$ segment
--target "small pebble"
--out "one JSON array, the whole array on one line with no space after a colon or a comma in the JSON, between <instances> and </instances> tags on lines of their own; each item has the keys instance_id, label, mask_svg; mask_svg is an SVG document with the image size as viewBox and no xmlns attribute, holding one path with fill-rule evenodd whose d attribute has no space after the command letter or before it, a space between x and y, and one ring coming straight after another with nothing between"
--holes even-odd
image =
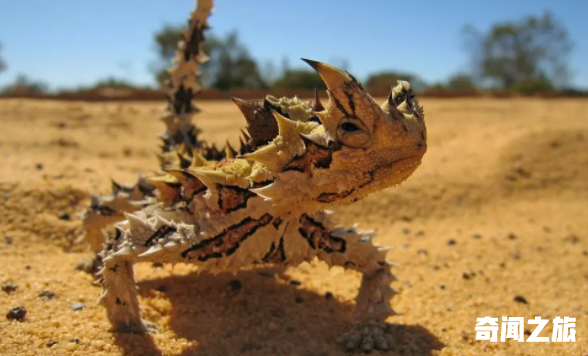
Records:
<instances>
[{"instance_id":1,"label":"small pebble","mask_svg":"<svg viewBox=\"0 0 588 356\"><path fill-rule=\"evenodd\" d=\"M573 244L576 244L580 242L580 238L576 235L575 234L571 234L564 239L564 240Z\"/></svg>"},{"instance_id":2,"label":"small pebble","mask_svg":"<svg viewBox=\"0 0 588 356\"><path fill-rule=\"evenodd\" d=\"M522 296L518 295L516 296L515 296L513 300L516 302L523 304L528 304L527 300Z\"/></svg>"},{"instance_id":3,"label":"small pebble","mask_svg":"<svg viewBox=\"0 0 588 356\"><path fill-rule=\"evenodd\" d=\"M1 290L2 288L2 291L7 293L8 294L9 294L17 290L18 288L18 286L13 284L4 284L6 285L2 285Z\"/></svg>"},{"instance_id":4,"label":"small pebble","mask_svg":"<svg viewBox=\"0 0 588 356\"><path fill-rule=\"evenodd\" d=\"M465 272L463 273L462 274L462 278L466 280L469 280L472 276L469 274Z\"/></svg>"},{"instance_id":5,"label":"small pebble","mask_svg":"<svg viewBox=\"0 0 588 356\"><path fill-rule=\"evenodd\" d=\"M85 308L85 306L84 304L80 302L76 302L71 305L71 309L74 311L79 311Z\"/></svg>"},{"instance_id":6,"label":"small pebble","mask_svg":"<svg viewBox=\"0 0 588 356\"><path fill-rule=\"evenodd\" d=\"M38 296L44 300L44 301L48 301L54 298L55 297L55 293L45 290L47 291L42 291Z\"/></svg>"},{"instance_id":7,"label":"small pebble","mask_svg":"<svg viewBox=\"0 0 588 356\"><path fill-rule=\"evenodd\" d=\"M60 220L69 221L71 220L71 218L69 214L70 213L64 212L60 214L59 213L58 217Z\"/></svg>"},{"instance_id":8,"label":"small pebble","mask_svg":"<svg viewBox=\"0 0 588 356\"><path fill-rule=\"evenodd\" d=\"M439 284L439 288L442 290L445 290L446 286L445 288L445 285L441 284L440 286Z\"/></svg>"},{"instance_id":9,"label":"small pebble","mask_svg":"<svg viewBox=\"0 0 588 356\"><path fill-rule=\"evenodd\" d=\"M7 245L11 245L13 242L13 238L9 235L5 235L4 238L5 242Z\"/></svg>"},{"instance_id":10,"label":"small pebble","mask_svg":"<svg viewBox=\"0 0 588 356\"><path fill-rule=\"evenodd\" d=\"M517 235L511 232L511 233L508 234L507 237L509 240L513 240L517 239Z\"/></svg>"},{"instance_id":11,"label":"small pebble","mask_svg":"<svg viewBox=\"0 0 588 356\"><path fill-rule=\"evenodd\" d=\"M425 235L425 231L421 230L419 230L418 232L417 230L416 236L423 236Z\"/></svg>"},{"instance_id":12,"label":"small pebble","mask_svg":"<svg viewBox=\"0 0 588 356\"><path fill-rule=\"evenodd\" d=\"M241 281L236 279L234 279L230 281L229 284L232 291L238 291L242 289L242 285L243 286Z\"/></svg>"},{"instance_id":13,"label":"small pebble","mask_svg":"<svg viewBox=\"0 0 588 356\"><path fill-rule=\"evenodd\" d=\"M6 318L9 320L23 320L27 312L25 308L21 306L12 309L6 314Z\"/></svg>"},{"instance_id":14,"label":"small pebble","mask_svg":"<svg viewBox=\"0 0 588 356\"><path fill-rule=\"evenodd\" d=\"M303 302L304 301L302 297L298 296L296 296L294 302L295 300L295 303L299 304Z\"/></svg>"},{"instance_id":15,"label":"small pebble","mask_svg":"<svg viewBox=\"0 0 588 356\"><path fill-rule=\"evenodd\" d=\"M447 241L447 245L451 246L456 244L456 240L452 239L451 239Z\"/></svg>"},{"instance_id":16,"label":"small pebble","mask_svg":"<svg viewBox=\"0 0 588 356\"><path fill-rule=\"evenodd\" d=\"M39 163L41 162L37 163L36 164L36 169L39 170L43 170L44 166L43 163Z\"/></svg>"},{"instance_id":17,"label":"small pebble","mask_svg":"<svg viewBox=\"0 0 588 356\"><path fill-rule=\"evenodd\" d=\"M417 250L417 254L428 255L428 251L425 249L422 248Z\"/></svg>"},{"instance_id":18,"label":"small pebble","mask_svg":"<svg viewBox=\"0 0 588 356\"><path fill-rule=\"evenodd\" d=\"M78 344L80 343L80 339L78 338L73 338L69 340L69 342Z\"/></svg>"},{"instance_id":19,"label":"small pebble","mask_svg":"<svg viewBox=\"0 0 588 356\"><path fill-rule=\"evenodd\" d=\"M405 227L402 231L404 235L409 235L411 231L410 229L406 228Z\"/></svg>"},{"instance_id":20,"label":"small pebble","mask_svg":"<svg viewBox=\"0 0 588 356\"><path fill-rule=\"evenodd\" d=\"M52 340L50 341L46 344L47 346L47 347L51 348L53 346L57 344L57 342Z\"/></svg>"},{"instance_id":21,"label":"small pebble","mask_svg":"<svg viewBox=\"0 0 588 356\"><path fill-rule=\"evenodd\" d=\"M481 234L476 233L472 235L472 238L476 239L480 239L482 238Z\"/></svg>"},{"instance_id":22,"label":"small pebble","mask_svg":"<svg viewBox=\"0 0 588 356\"><path fill-rule=\"evenodd\" d=\"M334 296L332 292L328 291L325 294L325 299L329 300L334 298Z\"/></svg>"},{"instance_id":23,"label":"small pebble","mask_svg":"<svg viewBox=\"0 0 588 356\"><path fill-rule=\"evenodd\" d=\"M298 286L302 284L299 280L293 279L292 278L289 282L290 285Z\"/></svg>"}]
</instances>

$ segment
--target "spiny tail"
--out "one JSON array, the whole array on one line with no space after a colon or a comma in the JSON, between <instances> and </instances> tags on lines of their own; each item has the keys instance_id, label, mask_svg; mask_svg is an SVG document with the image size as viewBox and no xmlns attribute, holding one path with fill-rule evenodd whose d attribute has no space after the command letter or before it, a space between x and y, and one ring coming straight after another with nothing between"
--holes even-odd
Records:
<instances>
[{"instance_id":1,"label":"spiny tail","mask_svg":"<svg viewBox=\"0 0 588 356\"><path fill-rule=\"evenodd\" d=\"M192 122L192 118L198 111L193 102L193 98L201 90L198 83L199 65L205 62L207 58L202 49L204 41L204 33L209 27L207 20L213 10L213 0L198 0L196 9L192 12L188 22L188 28L184 31L171 67L169 71L170 77L167 96L168 102L166 115L162 119L166 125L166 131L160 135L163 142L162 151L159 157L161 168L184 168L186 164L190 165L194 160L185 157L199 156L202 152L208 158L221 155L220 151L197 138L199 130ZM156 187L142 176L133 186L122 185L113 181L111 194L101 196L93 196L91 204L82 215L85 234L82 239L92 246L93 251L97 252L102 249L104 241L103 230L112 224L124 220L123 212L134 212L148 206L156 201Z\"/></svg>"},{"instance_id":2,"label":"spiny tail","mask_svg":"<svg viewBox=\"0 0 588 356\"><path fill-rule=\"evenodd\" d=\"M208 145L198 138L199 130L192 122L193 116L200 111L193 103L194 96L199 92L201 88L198 82L199 73L199 66L208 60L202 48L205 40L204 33L209 27L207 20L213 10L213 0L198 0L196 9L192 12L188 21L188 27L182 34L172 65L168 70L170 78L167 84L168 88L167 97L168 102L166 114L162 119L166 126L166 131L159 136L163 142L160 162L163 167L181 165L183 156L192 156L194 151L202 149Z\"/></svg>"}]
</instances>

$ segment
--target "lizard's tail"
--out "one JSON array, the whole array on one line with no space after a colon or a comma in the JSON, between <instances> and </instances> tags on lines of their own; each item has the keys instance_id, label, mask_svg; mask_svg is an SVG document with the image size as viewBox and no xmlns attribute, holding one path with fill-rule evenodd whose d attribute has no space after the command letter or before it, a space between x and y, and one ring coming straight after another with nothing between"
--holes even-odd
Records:
<instances>
[{"instance_id":1,"label":"lizard's tail","mask_svg":"<svg viewBox=\"0 0 588 356\"><path fill-rule=\"evenodd\" d=\"M195 114L199 112L193 101L194 96L202 89L198 83L199 65L209 60L202 48L205 40L204 33L209 27L207 20L213 9L213 0L197 0L196 9L192 12L188 21L188 27L182 34L172 65L168 70L171 78L167 84L168 88L167 97L168 103L166 113L162 118L167 130L159 136L163 142L160 158L161 167L178 166L184 156L193 156L194 151L198 151L208 146L205 142L201 141L198 137L200 130L193 124L192 119Z\"/></svg>"},{"instance_id":2,"label":"lizard's tail","mask_svg":"<svg viewBox=\"0 0 588 356\"><path fill-rule=\"evenodd\" d=\"M198 111L193 102L193 98L200 89L197 79L199 75L199 66L208 59L201 49L204 42L204 31L209 28L207 21L213 8L213 0L197 0L197 7L190 15L188 28L183 32L172 66L169 70L170 76L167 95L168 103L166 113L161 119L166 125L166 131L160 135L163 142L159 156L161 168L182 168L193 163L194 159L189 159L185 157L200 157L200 152L205 151L205 156L213 156L220 151L198 139L199 130L192 122L192 118ZM146 178L139 177L138 181L132 186L121 185L113 181L111 194L101 196L93 196L91 204L82 215L83 224L85 233L81 240L85 241L91 245L93 250L97 252L103 248L104 236L103 230L110 225L124 219L123 212L135 212L153 203L156 199L156 186ZM90 269L94 267L93 263L87 266L79 265L83 269Z\"/></svg>"}]
</instances>

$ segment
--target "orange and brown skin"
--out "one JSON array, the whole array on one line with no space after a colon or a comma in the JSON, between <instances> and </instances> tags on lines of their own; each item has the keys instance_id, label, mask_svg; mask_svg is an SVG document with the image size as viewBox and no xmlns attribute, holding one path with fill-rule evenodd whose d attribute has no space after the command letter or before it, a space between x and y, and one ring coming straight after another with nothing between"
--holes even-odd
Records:
<instances>
[{"instance_id":1,"label":"orange and brown skin","mask_svg":"<svg viewBox=\"0 0 588 356\"><path fill-rule=\"evenodd\" d=\"M363 274L355 312L357 325L341 339L347 349L390 349L394 343L384 331L386 318L393 313L388 302L393 293L389 283L394 279L385 258L387 250L371 244L372 233L339 228L328 218L325 209L354 202L369 194L401 183L418 167L426 150L426 134L422 112L407 82L398 83L383 106L378 105L352 76L325 64L310 62L328 86L329 101L323 111L315 112L309 102L291 103L285 109L278 106L258 109L275 118L278 129L277 136L260 147L253 144L246 154L230 157L231 153L217 163L201 162L184 169L169 169L166 174L151 180L166 194L157 194L162 208L154 206L127 217L127 221L119 225L119 232L103 252L104 266L101 272L104 291L101 302L107 309L109 318L117 330L143 330L133 277L132 266L134 262L192 263L214 272L235 271L243 267L262 263L299 264L317 257L329 264L357 270ZM307 109L308 117L294 115L296 105ZM261 115L258 110L250 115Z\"/></svg>"},{"instance_id":2,"label":"orange and brown skin","mask_svg":"<svg viewBox=\"0 0 588 356\"><path fill-rule=\"evenodd\" d=\"M171 94L169 109L172 114L164 119L169 131L162 137L166 145L162 158L163 173L149 180L155 187L155 203L126 216L106 243L102 252L103 266L100 272L103 293L100 300L115 331L144 331L133 273L133 264L137 262L191 263L213 272L232 271L251 265L274 263L294 266L317 257L331 266L340 266L358 271L363 275L354 313L356 325L339 340L349 350L391 349L395 343L385 331L385 319L393 313L388 302L392 294L390 265L385 259L387 249L371 244L372 233L337 227L331 220L327 209L359 200L369 194L399 184L410 176L419 165L426 150L426 132L423 113L408 83L401 82L393 88L387 101L380 106L350 74L323 63L306 60L319 74L328 88L329 102L324 106L316 99L313 103L294 99L267 97L263 104L234 99L249 123L244 143L238 151L229 146L222 152L196 138L197 129L188 121L192 114L191 95L178 95L189 89L197 90L193 75L186 76L198 61L199 51L194 57L186 56L187 45L180 43L179 58L172 70ZM198 31L204 20L194 21L194 17L205 16L205 10L192 13L191 31ZM189 48L198 48L187 31L185 41L191 40ZM210 9L210 1L202 1L203 9Z\"/></svg>"}]
</instances>

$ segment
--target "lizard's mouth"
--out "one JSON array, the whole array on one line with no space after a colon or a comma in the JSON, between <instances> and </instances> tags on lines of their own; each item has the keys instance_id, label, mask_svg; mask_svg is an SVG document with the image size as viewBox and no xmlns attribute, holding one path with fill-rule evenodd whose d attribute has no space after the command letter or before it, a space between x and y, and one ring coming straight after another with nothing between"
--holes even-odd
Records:
<instances>
[{"instance_id":1,"label":"lizard's mouth","mask_svg":"<svg viewBox=\"0 0 588 356\"><path fill-rule=\"evenodd\" d=\"M369 172L369 178L363 183L359 187L340 192L326 192L319 195L316 199L319 202L327 204L342 204L355 202L372 192L390 187L398 184L410 176L419 165L422 156L418 155L413 155L401 158L378 167ZM391 172L390 179L378 179L378 177L387 176L386 172Z\"/></svg>"}]
</instances>

